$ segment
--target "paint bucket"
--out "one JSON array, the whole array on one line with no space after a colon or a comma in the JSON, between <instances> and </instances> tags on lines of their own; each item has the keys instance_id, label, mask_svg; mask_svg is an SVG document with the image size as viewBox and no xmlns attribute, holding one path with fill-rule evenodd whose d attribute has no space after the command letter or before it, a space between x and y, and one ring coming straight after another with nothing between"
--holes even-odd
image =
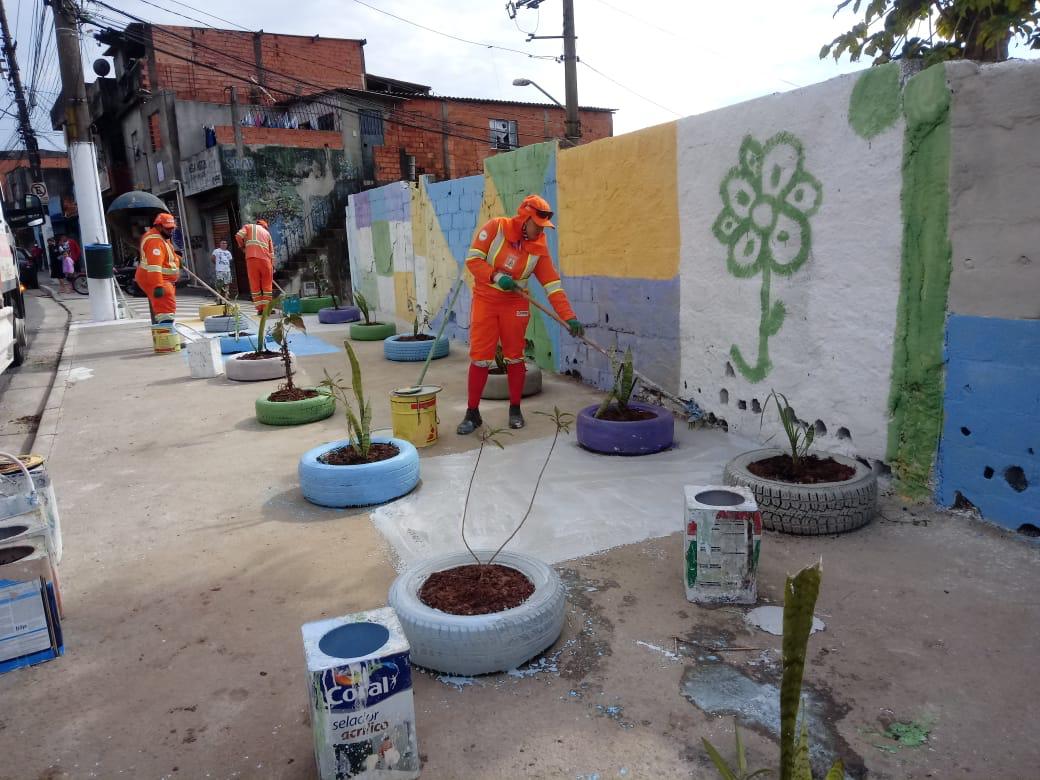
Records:
<instances>
[{"instance_id":1,"label":"paint bucket","mask_svg":"<svg viewBox=\"0 0 1040 780\"><path fill-rule=\"evenodd\" d=\"M151 328L152 333L154 353L163 354L181 351L181 346L180 335L175 331L173 320L165 320L153 324Z\"/></svg>"},{"instance_id":2,"label":"paint bucket","mask_svg":"<svg viewBox=\"0 0 1040 780\"><path fill-rule=\"evenodd\" d=\"M299 296L293 295L285 295L282 299L281 307L284 314L298 314L302 313L302 304Z\"/></svg>"},{"instance_id":3,"label":"paint bucket","mask_svg":"<svg viewBox=\"0 0 1040 780\"><path fill-rule=\"evenodd\" d=\"M43 457L32 455L25 455L18 458L29 472L29 480L17 465L7 462L0 463L0 540L7 538L3 531L20 523L27 523L30 531L35 525L34 518L46 530L50 552L55 564L60 562L63 550L60 518L54 488Z\"/></svg>"},{"instance_id":4,"label":"paint bucket","mask_svg":"<svg viewBox=\"0 0 1040 780\"><path fill-rule=\"evenodd\" d=\"M754 604L757 599L757 575L762 532L762 519L753 495L748 488L732 486L684 486L685 519L684 550L684 581L687 600L700 604Z\"/></svg>"},{"instance_id":5,"label":"paint bucket","mask_svg":"<svg viewBox=\"0 0 1040 780\"><path fill-rule=\"evenodd\" d=\"M430 446L438 441L438 418L436 404L436 396L443 387L432 385L423 385L414 393L405 393L400 390L394 390L391 394L391 413L394 436L408 441L418 448Z\"/></svg>"},{"instance_id":6,"label":"paint bucket","mask_svg":"<svg viewBox=\"0 0 1040 780\"><path fill-rule=\"evenodd\" d=\"M0 673L50 660L63 654L64 650L61 628L61 601L57 570L49 551L49 542L45 533L26 535L0 542L0 631L5 641L0 645Z\"/></svg>"},{"instance_id":7,"label":"paint bucket","mask_svg":"<svg viewBox=\"0 0 1040 780\"><path fill-rule=\"evenodd\" d=\"M224 374L224 366L222 355L221 340L217 338L200 338L188 343L187 350L190 375L194 378L211 378Z\"/></svg>"},{"instance_id":8,"label":"paint bucket","mask_svg":"<svg viewBox=\"0 0 1040 780\"><path fill-rule=\"evenodd\" d=\"M395 611L390 607L304 624L302 630L309 681L310 707L318 776L324 780L343 778L393 778L408 780L419 777L419 755L416 737L409 645Z\"/></svg>"}]
</instances>

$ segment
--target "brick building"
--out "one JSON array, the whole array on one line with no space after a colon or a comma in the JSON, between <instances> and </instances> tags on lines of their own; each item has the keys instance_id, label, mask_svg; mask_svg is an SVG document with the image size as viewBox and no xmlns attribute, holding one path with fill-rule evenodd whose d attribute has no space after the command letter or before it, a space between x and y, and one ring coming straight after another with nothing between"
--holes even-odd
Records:
<instances>
[{"instance_id":1,"label":"brick building","mask_svg":"<svg viewBox=\"0 0 1040 780\"><path fill-rule=\"evenodd\" d=\"M559 106L433 96L428 86L366 74L363 40L131 23L125 30L106 29L97 35L115 66L111 77L106 63L99 64L98 79L87 86L107 202L131 189L149 190L164 200L190 236L184 247L201 277L211 276L211 249L246 222L262 217L270 223L280 266L295 268L311 245L342 216L347 194L368 187L429 173L444 179L480 172L483 159L500 151L563 136L563 111ZM584 140L606 137L613 131L610 109L582 109ZM52 111L52 123L57 130L65 120L59 100ZM239 279L245 276L244 260L232 244Z\"/></svg>"},{"instance_id":2,"label":"brick building","mask_svg":"<svg viewBox=\"0 0 1040 780\"><path fill-rule=\"evenodd\" d=\"M48 190L47 208L51 222L51 227L55 234L68 233L78 236L78 215L67 153L49 150L40 150L41 166L44 181ZM17 208L23 207L33 181L26 151L0 151L0 189L5 203ZM42 230L26 229L27 233L18 237L23 246L32 240L42 240Z\"/></svg>"}]
</instances>

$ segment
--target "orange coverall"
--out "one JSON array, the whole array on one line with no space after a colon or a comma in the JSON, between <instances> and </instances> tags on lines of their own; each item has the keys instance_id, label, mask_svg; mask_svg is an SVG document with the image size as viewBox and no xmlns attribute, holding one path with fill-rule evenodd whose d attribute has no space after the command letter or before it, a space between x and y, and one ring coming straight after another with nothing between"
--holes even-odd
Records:
<instances>
[{"instance_id":1,"label":"orange coverall","mask_svg":"<svg viewBox=\"0 0 1040 780\"><path fill-rule=\"evenodd\" d=\"M245 254L252 299L258 314L262 314L263 307L272 300L274 248L272 238L268 230L261 225L253 223L244 225L234 236L239 247L243 249Z\"/></svg>"},{"instance_id":2,"label":"orange coverall","mask_svg":"<svg viewBox=\"0 0 1040 780\"><path fill-rule=\"evenodd\" d=\"M140 248L141 259L135 272L135 281L148 298L154 315L170 315L164 319L172 318L176 311L176 282L180 272L181 259L174 248L171 241L165 239L157 228L153 227L145 232L141 239ZM155 288L162 288L164 293L161 298L155 296Z\"/></svg>"},{"instance_id":3,"label":"orange coverall","mask_svg":"<svg viewBox=\"0 0 1040 780\"><path fill-rule=\"evenodd\" d=\"M542 285L555 311L565 321L576 319L550 255L544 233L535 241L523 240L522 227L528 216L494 218L481 228L473 242L467 256L466 264L474 279L470 335L470 356L473 363L486 366L493 365L497 345L500 340L506 363L522 363L524 359L525 335L530 318L528 301L518 293L504 291L493 282L498 272L510 276L523 288L527 287L529 277L533 274Z\"/></svg>"}]
</instances>

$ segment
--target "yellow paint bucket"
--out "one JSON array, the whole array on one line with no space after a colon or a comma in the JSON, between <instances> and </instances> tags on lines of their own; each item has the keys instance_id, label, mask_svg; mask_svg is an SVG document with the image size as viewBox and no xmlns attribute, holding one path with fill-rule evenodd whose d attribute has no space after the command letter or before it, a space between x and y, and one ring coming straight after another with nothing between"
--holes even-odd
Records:
<instances>
[{"instance_id":1,"label":"yellow paint bucket","mask_svg":"<svg viewBox=\"0 0 1040 780\"><path fill-rule=\"evenodd\" d=\"M402 438L410 442L418 448L430 446L437 442L439 421L436 406L436 396L443 388L439 386L425 385L418 388L417 392L404 392L396 390L391 393L391 406L393 433L395 437Z\"/></svg>"},{"instance_id":2,"label":"yellow paint bucket","mask_svg":"<svg viewBox=\"0 0 1040 780\"><path fill-rule=\"evenodd\" d=\"M220 303L216 304L201 304L198 309L198 319L203 321L210 316L225 316L225 305Z\"/></svg>"},{"instance_id":3,"label":"yellow paint bucket","mask_svg":"<svg viewBox=\"0 0 1040 780\"><path fill-rule=\"evenodd\" d=\"M172 321L162 321L152 325L153 346L155 354L162 354L181 351L181 343L180 336L175 329Z\"/></svg>"}]
</instances>

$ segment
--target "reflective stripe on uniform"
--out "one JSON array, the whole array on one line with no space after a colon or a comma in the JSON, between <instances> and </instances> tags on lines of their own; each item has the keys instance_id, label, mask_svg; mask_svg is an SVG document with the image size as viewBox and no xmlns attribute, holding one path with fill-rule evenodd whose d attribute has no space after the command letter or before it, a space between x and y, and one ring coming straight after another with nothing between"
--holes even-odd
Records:
<instances>
[{"instance_id":1,"label":"reflective stripe on uniform","mask_svg":"<svg viewBox=\"0 0 1040 780\"><path fill-rule=\"evenodd\" d=\"M493 240L488 253L485 257L486 261L494 268L497 255L505 243L505 228L499 227L498 231L494 240Z\"/></svg>"},{"instance_id":2,"label":"reflective stripe on uniform","mask_svg":"<svg viewBox=\"0 0 1040 780\"><path fill-rule=\"evenodd\" d=\"M139 268L147 272L163 272L163 266L159 265L155 265L140 263Z\"/></svg>"},{"instance_id":3,"label":"reflective stripe on uniform","mask_svg":"<svg viewBox=\"0 0 1040 780\"><path fill-rule=\"evenodd\" d=\"M467 259L474 257L487 260L487 254L480 250L476 248L471 247L468 252Z\"/></svg>"},{"instance_id":4,"label":"reflective stripe on uniform","mask_svg":"<svg viewBox=\"0 0 1040 780\"><path fill-rule=\"evenodd\" d=\"M562 283L561 279L555 281L549 282L544 285L544 289L547 296L554 295L552 294L563 292Z\"/></svg>"},{"instance_id":5,"label":"reflective stripe on uniform","mask_svg":"<svg viewBox=\"0 0 1040 780\"><path fill-rule=\"evenodd\" d=\"M532 274L540 256L533 254L529 254L525 268L520 278L525 280Z\"/></svg>"}]
</instances>

